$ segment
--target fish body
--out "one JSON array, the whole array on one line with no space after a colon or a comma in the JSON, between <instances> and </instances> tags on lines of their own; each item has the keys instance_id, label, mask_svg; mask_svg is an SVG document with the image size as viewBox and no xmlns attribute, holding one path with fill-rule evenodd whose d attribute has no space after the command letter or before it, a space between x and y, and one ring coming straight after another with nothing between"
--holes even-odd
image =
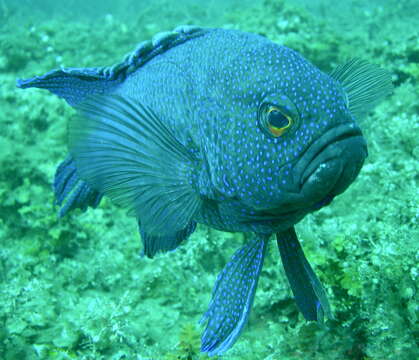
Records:
<instances>
[{"instance_id":1,"label":"fish body","mask_svg":"<svg viewBox=\"0 0 419 360\"><path fill-rule=\"evenodd\" d=\"M275 233L284 267L299 309L308 320L322 321L324 315L332 317L324 289L305 258L293 227L307 214L327 205L355 180L367 155L367 145L356 121L391 91L390 77L385 71L359 60L350 61L330 74L323 73L295 51L257 35L232 30L180 27L171 32L156 35L152 41L143 43L120 63L110 68L66 69L55 70L40 77L18 81L18 87L43 87L62 97L80 111L69 127L69 155L56 171L55 192L61 216L75 208L95 207L105 195L130 211L138 221L146 255L152 258L157 252L173 250L194 231L198 222L223 231L254 232L256 237L237 251L218 278L208 310L203 319L206 325L202 338L202 350L212 355L221 354L234 344L246 323L253 301L269 238Z\"/></svg>"}]
</instances>

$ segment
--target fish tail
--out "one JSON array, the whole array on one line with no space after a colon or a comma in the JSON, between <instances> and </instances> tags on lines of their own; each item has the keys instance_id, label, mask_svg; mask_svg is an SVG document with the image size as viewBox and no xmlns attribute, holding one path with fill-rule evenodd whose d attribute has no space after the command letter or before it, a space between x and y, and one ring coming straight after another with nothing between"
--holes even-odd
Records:
<instances>
[{"instance_id":1,"label":"fish tail","mask_svg":"<svg viewBox=\"0 0 419 360\"><path fill-rule=\"evenodd\" d=\"M206 352L211 356L221 354L230 348L235 342L239 336L247 322L253 302L261 269L263 265L268 237L264 235L258 236L252 241L246 244L234 254L230 261L225 267L218 277L212 294L212 298L208 310L204 315L201 322L206 322L206 327L201 338L201 351Z\"/></svg>"},{"instance_id":2,"label":"fish tail","mask_svg":"<svg viewBox=\"0 0 419 360\"><path fill-rule=\"evenodd\" d=\"M315 274L306 258L296 235L294 227L284 232L277 234L277 241L283 265L298 307L306 319L316 321L322 324L324 315L331 319L332 317L330 306L324 288Z\"/></svg>"},{"instance_id":3,"label":"fish tail","mask_svg":"<svg viewBox=\"0 0 419 360\"><path fill-rule=\"evenodd\" d=\"M97 207L103 195L90 188L88 184L79 178L75 164L71 156L68 156L58 167L55 174L54 183L53 187L56 199L55 202L60 207L59 216L62 217L72 210L78 208L85 211L89 205L94 208Z\"/></svg>"}]
</instances>

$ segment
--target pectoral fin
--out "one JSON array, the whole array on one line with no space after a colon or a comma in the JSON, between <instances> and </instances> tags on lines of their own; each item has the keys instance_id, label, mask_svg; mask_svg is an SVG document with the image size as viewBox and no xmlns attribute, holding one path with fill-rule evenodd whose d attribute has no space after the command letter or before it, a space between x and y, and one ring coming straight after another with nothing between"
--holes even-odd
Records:
<instances>
[{"instance_id":1,"label":"pectoral fin","mask_svg":"<svg viewBox=\"0 0 419 360\"><path fill-rule=\"evenodd\" d=\"M149 258L153 258L156 253L163 252L173 251L195 231L196 227L196 222L192 221L186 228L168 235L150 235L143 231L140 223L140 232L143 244L143 254Z\"/></svg>"},{"instance_id":2,"label":"pectoral fin","mask_svg":"<svg viewBox=\"0 0 419 360\"><path fill-rule=\"evenodd\" d=\"M357 118L363 117L370 111L383 99L393 91L393 87L390 73L384 69L360 59L355 58L339 66L331 72L330 76L336 80L342 85L346 98L348 107L351 113Z\"/></svg>"},{"instance_id":3,"label":"pectoral fin","mask_svg":"<svg viewBox=\"0 0 419 360\"><path fill-rule=\"evenodd\" d=\"M130 210L131 214L136 216L141 224L142 230L149 236L165 237L170 236L188 227L202 203L199 195L192 186L192 181L197 162L185 146L176 139L172 132L156 115L151 109L131 99L113 95L114 96L95 96L78 106L79 114L69 125L69 149L76 163L78 174L95 190L110 197L114 202Z\"/></svg>"}]
</instances>

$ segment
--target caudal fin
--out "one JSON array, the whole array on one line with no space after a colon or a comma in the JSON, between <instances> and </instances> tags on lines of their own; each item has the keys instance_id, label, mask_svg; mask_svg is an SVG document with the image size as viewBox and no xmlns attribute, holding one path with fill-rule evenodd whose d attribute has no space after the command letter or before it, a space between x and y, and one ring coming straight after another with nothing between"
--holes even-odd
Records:
<instances>
[{"instance_id":1,"label":"caudal fin","mask_svg":"<svg viewBox=\"0 0 419 360\"><path fill-rule=\"evenodd\" d=\"M56 204L60 206L59 215L61 217L65 216L70 211L78 208L84 211L90 206L91 207L96 208L100 202L103 195L94 190L85 182L79 178L74 161L71 156L68 156L58 167L55 174L54 185L54 191L56 199Z\"/></svg>"}]
</instances>

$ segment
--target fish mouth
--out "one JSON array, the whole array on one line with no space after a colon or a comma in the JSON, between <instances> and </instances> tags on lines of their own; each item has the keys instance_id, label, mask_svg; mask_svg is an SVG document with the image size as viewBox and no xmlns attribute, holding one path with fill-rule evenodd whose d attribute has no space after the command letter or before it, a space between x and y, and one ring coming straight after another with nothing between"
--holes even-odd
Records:
<instances>
[{"instance_id":1,"label":"fish mouth","mask_svg":"<svg viewBox=\"0 0 419 360\"><path fill-rule=\"evenodd\" d=\"M280 202L269 208L255 208L257 213L241 220L244 222L274 223L284 227L294 224L304 217L307 213L315 211L329 204L335 196L343 192L357 177L367 155L367 146L360 129L354 124L342 124L328 130L311 144L303 153L295 164L293 170L293 177L288 189L282 189Z\"/></svg>"},{"instance_id":2,"label":"fish mouth","mask_svg":"<svg viewBox=\"0 0 419 360\"><path fill-rule=\"evenodd\" d=\"M303 154L295 166L295 173L294 182L305 201L315 210L330 203L335 196L343 192L355 179L359 173L364 161L367 156L367 145L360 129L356 124L342 124L330 129L314 142Z\"/></svg>"}]
</instances>

